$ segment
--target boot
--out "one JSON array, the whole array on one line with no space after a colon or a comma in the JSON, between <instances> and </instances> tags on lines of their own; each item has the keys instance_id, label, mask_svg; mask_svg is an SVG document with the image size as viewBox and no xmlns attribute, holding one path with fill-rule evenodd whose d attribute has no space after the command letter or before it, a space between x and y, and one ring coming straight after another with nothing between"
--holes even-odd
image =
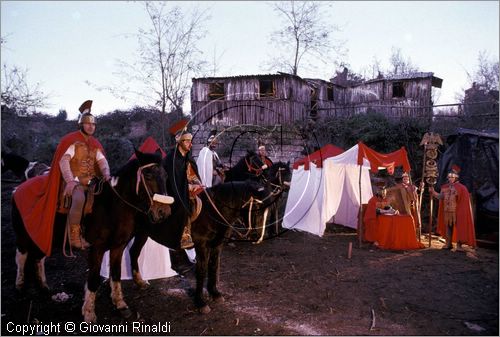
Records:
<instances>
[{"instance_id":1,"label":"boot","mask_svg":"<svg viewBox=\"0 0 500 337\"><path fill-rule=\"evenodd\" d=\"M188 249L193 247L194 245L191 235L191 223L189 220L188 223L185 225L183 233L181 238L180 247L182 249Z\"/></svg>"},{"instance_id":2,"label":"boot","mask_svg":"<svg viewBox=\"0 0 500 337\"><path fill-rule=\"evenodd\" d=\"M78 249L85 249L89 247L91 245L82 237L81 233L81 229L80 224L71 224L70 227L70 243L73 248Z\"/></svg>"}]
</instances>

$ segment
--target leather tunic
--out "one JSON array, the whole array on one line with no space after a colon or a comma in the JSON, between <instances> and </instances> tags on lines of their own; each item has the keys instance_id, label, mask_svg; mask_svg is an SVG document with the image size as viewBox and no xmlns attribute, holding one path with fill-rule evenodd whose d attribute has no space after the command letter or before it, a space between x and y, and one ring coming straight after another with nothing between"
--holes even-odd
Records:
<instances>
[{"instance_id":1,"label":"leather tunic","mask_svg":"<svg viewBox=\"0 0 500 337\"><path fill-rule=\"evenodd\" d=\"M99 171L96 161L97 148L90 148L86 143L82 142L75 142L74 145L75 149L75 153L70 162L70 167L73 174L79 180L82 185L86 186L91 179L97 175L95 174Z\"/></svg>"}]
</instances>

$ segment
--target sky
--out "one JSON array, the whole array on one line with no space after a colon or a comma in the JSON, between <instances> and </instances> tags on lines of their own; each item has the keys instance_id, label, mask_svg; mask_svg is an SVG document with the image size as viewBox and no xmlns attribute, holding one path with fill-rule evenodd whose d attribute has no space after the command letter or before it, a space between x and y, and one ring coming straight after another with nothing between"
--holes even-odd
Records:
<instances>
[{"instance_id":1,"label":"sky","mask_svg":"<svg viewBox=\"0 0 500 337\"><path fill-rule=\"evenodd\" d=\"M119 1L1 1L1 34L3 41L0 58L2 65L26 69L29 83L38 83L42 91L49 95L47 107L39 110L56 116L60 109L67 110L69 119L77 119L79 105L89 98L94 101L92 112L97 115L120 109L128 109L141 102L125 102L116 98L112 94L88 85L87 80L99 86L111 86L117 82L118 60L131 62L138 48L136 34L140 28L148 28L149 20L141 2ZM341 61L348 64L353 71L360 72L378 58L386 68L393 48L399 48L404 56L422 71L431 72L444 81L436 97L435 104L456 103L456 95L469 86L467 74L476 70L479 51L485 51L492 61L499 60L499 1L334 1L324 14L326 18L341 29L334 37L345 41L346 55ZM211 17L205 26L209 34L199 44L209 62L217 54L219 69L215 76L234 76L272 73L262 66L274 50L269 38L272 31L280 28L279 19L268 3L259 1L194 1L190 2L172 2L187 10L195 6L209 9ZM337 71L333 61L314 72L299 72L299 76L329 80Z\"/></svg>"}]
</instances>

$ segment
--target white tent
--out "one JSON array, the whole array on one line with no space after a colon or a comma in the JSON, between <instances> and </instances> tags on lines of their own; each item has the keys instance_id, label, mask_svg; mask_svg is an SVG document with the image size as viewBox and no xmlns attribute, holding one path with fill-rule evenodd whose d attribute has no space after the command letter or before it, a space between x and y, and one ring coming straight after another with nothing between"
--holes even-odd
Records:
<instances>
[{"instance_id":1,"label":"white tent","mask_svg":"<svg viewBox=\"0 0 500 337\"><path fill-rule=\"evenodd\" d=\"M303 165L293 171L291 185L287 201L283 223L284 228L306 231L317 235L322 236L326 227L326 223L331 220L335 223L354 228L358 228L358 215L360 204L360 179L361 181L361 202L366 204L373 195L369 172L370 166L369 162L364 158L360 177L360 167L357 163L358 153L358 144L350 149L339 155L324 159L322 164L322 168L318 168L312 161L310 165L310 169L306 171Z\"/></svg>"}]
</instances>

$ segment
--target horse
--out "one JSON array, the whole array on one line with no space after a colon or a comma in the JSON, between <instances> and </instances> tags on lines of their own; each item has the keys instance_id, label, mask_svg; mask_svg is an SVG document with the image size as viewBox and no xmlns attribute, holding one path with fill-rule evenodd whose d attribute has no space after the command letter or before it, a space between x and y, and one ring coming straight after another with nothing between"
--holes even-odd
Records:
<instances>
[{"instance_id":1,"label":"horse","mask_svg":"<svg viewBox=\"0 0 500 337\"><path fill-rule=\"evenodd\" d=\"M95 194L91 213L84 216L82 222L86 240L91 243L88 253L88 270L82 314L86 322L95 322L97 318L95 314L95 298L100 282L100 269L104 252L110 249L110 272L111 300L118 310L128 309L121 290L121 261L124 248L132 238L137 227L136 216L141 213L141 219L153 224L159 223L167 218L171 212L170 205L174 199L166 195L166 173L161 164L161 157L159 153L144 153L136 151L136 158L124 165L112 178L110 182L99 181L98 186L102 189ZM44 263L45 256L32 240L27 232L17 206L13 197L12 210L12 222L16 236L17 253L16 260L18 267L16 282L16 288L22 289L24 282L24 263L28 255L33 256L37 266L36 270L37 278L42 289L48 289L45 276Z\"/></svg>"},{"instance_id":2,"label":"horse","mask_svg":"<svg viewBox=\"0 0 500 337\"><path fill-rule=\"evenodd\" d=\"M50 168L48 165L36 161L32 162L21 156L14 153L7 153L3 151L1 153L1 168L2 174L11 170L17 178L21 179L21 182L38 175L47 174Z\"/></svg>"},{"instance_id":3,"label":"horse","mask_svg":"<svg viewBox=\"0 0 500 337\"><path fill-rule=\"evenodd\" d=\"M224 240L229 237L235 220L244 216L246 209L253 205L254 214L265 217L266 212L263 205L257 202L268 197L268 190L258 183L248 180L236 182L227 182L213 186L204 190L199 196L203 205L199 215L191 225L191 233L196 253L196 286L194 298L195 306L204 314L212 311L203 297L204 282L207 278L207 289L210 296L217 302L224 302L223 294L217 288L220 266L220 256L223 246ZM184 207L179 206L165 222L159 225L151 225L146 222L146 226L141 226L136 235L130 251L130 257L134 282L141 287L148 283L141 278L137 262L140 252L148 237L165 246L175 249L179 247L179 240L182 230L180 219L186 215Z\"/></svg>"},{"instance_id":4,"label":"horse","mask_svg":"<svg viewBox=\"0 0 500 337\"><path fill-rule=\"evenodd\" d=\"M290 185L292 174L289 161L285 163L280 161L271 165L268 169L264 170L260 169L261 162L257 154L253 151L247 149L247 154L236 163L233 167L226 171L225 181L243 181L247 179L259 182L268 188L272 192L266 202L270 209L270 215L269 235L275 235L279 233L279 213L281 206L283 192L287 191ZM264 230L258 241L261 242L264 235ZM245 224L251 228L251 224Z\"/></svg>"}]
</instances>

